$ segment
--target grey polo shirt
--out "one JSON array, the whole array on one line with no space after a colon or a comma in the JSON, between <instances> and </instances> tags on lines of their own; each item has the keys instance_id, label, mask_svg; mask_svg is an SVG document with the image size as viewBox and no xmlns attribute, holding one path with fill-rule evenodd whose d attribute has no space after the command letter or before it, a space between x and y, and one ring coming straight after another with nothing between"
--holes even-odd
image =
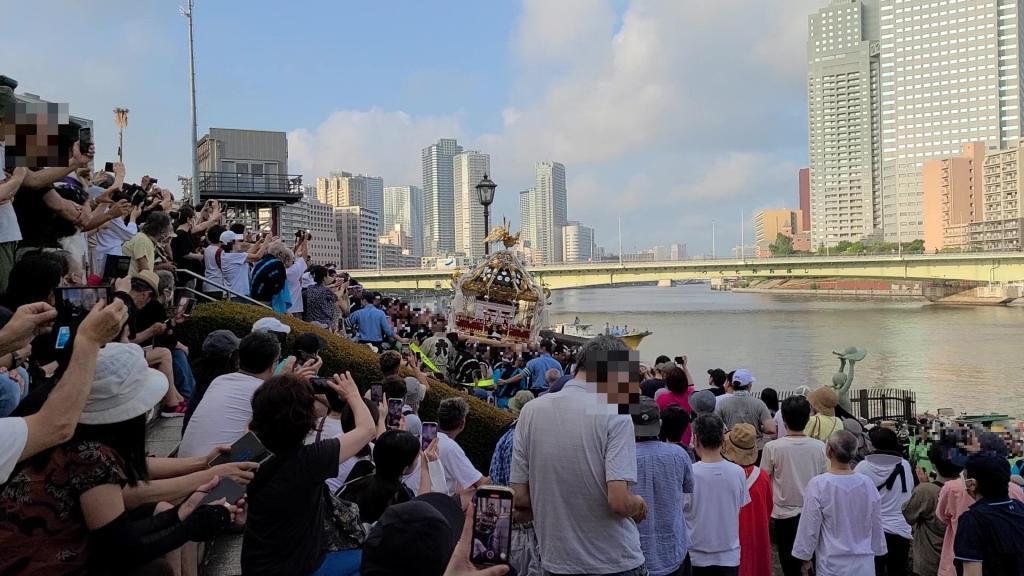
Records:
<instances>
[{"instance_id":1,"label":"grey polo shirt","mask_svg":"<svg viewBox=\"0 0 1024 576\"><path fill-rule=\"evenodd\" d=\"M750 392L746 390L735 391L730 397L722 397L717 403L715 411L723 421L727 429L731 429L736 423L747 423L752 425L757 433L757 446L760 450L764 445L763 433L763 421L772 420L772 416L764 402L757 398L752 396Z\"/></svg>"},{"instance_id":2,"label":"grey polo shirt","mask_svg":"<svg viewBox=\"0 0 1024 576\"><path fill-rule=\"evenodd\" d=\"M607 481L637 482L635 432L630 416L616 414L589 383L571 379L558 394L543 395L528 403L522 410L516 427L510 481L514 484L529 484L530 493L543 570L563 574L605 574L633 570L644 563L638 530L633 520L615 515L607 504Z\"/></svg>"}]
</instances>

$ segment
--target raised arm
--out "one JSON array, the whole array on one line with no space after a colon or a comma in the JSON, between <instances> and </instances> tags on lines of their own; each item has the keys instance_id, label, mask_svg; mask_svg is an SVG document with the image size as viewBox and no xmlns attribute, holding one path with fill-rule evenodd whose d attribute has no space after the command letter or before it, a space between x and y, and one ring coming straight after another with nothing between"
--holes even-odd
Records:
<instances>
[{"instance_id":1,"label":"raised arm","mask_svg":"<svg viewBox=\"0 0 1024 576\"><path fill-rule=\"evenodd\" d=\"M376 427L371 414L360 396L357 386L348 371L343 374L336 374L327 382L331 389L347 402L353 412L356 427L340 436L340 447L339 462L343 462L357 455L375 436Z\"/></svg>"}]
</instances>

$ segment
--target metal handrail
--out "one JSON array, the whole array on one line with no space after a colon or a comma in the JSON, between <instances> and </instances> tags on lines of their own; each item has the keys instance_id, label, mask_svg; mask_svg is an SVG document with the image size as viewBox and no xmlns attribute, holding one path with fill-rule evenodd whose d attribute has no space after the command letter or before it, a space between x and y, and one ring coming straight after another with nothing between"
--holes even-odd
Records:
<instances>
[{"instance_id":1,"label":"metal handrail","mask_svg":"<svg viewBox=\"0 0 1024 576\"><path fill-rule=\"evenodd\" d=\"M219 289L224 292L247 301L255 305L269 309L273 309L271 307L261 302L255 300L249 297L238 293L229 288L221 285L191 271L179 267L176 271L192 277L209 285L211 285ZM207 295L204 295L208 298L213 299Z\"/></svg>"}]
</instances>

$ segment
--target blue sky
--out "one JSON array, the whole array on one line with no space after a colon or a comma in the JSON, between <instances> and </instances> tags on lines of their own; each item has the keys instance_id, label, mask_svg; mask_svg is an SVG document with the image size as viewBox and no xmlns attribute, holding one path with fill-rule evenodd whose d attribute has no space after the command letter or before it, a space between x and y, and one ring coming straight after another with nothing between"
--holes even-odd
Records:
<instances>
[{"instance_id":1,"label":"blue sky","mask_svg":"<svg viewBox=\"0 0 1024 576\"><path fill-rule=\"evenodd\" d=\"M386 184L420 184L419 150L440 137L457 137L464 146L490 153L498 194L494 213L518 223L517 192L532 185L534 162L553 159L567 164L569 217L596 226L599 244L616 249L616 217L622 216L625 249L686 241L692 255L710 251L712 219L717 221L719 252L739 242L741 214L747 215L747 241L752 242L752 211L796 204L796 170L806 162L805 41L807 14L824 0L506 0L250 1L198 0L195 12L200 136L210 126L288 131L291 173L303 173L308 182L334 168L383 176ZM7 4L0 26L4 43L0 72L19 80L21 90L70 104L71 113L94 119L99 162L114 158L116 147L111 109L120 105L132 110L124 144L130 179L153 173L166 185L189 171L187 30L175 2L162 0L36 0Z\"/></svg>"}]
</instances>

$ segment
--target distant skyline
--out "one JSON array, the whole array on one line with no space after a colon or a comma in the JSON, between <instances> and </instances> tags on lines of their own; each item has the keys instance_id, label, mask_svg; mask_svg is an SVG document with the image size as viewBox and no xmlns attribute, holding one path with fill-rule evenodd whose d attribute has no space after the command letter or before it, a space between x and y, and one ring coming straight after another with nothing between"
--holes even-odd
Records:
<instances>
[{"instance_id":1,"label":"distant skyline","mask_svg":"<svg viewBox=\"0 0 1024 576\"><path fill-rule=\"evenodd\" d=\"M797 170L807 163L806 18L826 0L682 2L668 0L450 1L441 6L414 0L383 0L371 3L313 1L287 4L255 0L244 5L198 0L194 8L199 132L215 127L279 130L289 134L290 173L301 173L308 184L336 169L383 177L384 186L422 185L420 150L442 138L457 138L462 146L489 154L497 192L492 221L505 217L519 227L519 192L533 186L536 161L556 161L565 164L569 217L594 227L599 246L618 247L616 218L622 215L624 247L687 243L692 254L710 253L712 220L717 222L719 248L738 243L741 213L797 204ZM124 145L130 180L149 172L178 193L176 175L189 173L187 29L175 3L40 0L7 5L4 21L30 24L4 27L4 41L13 55L0 66L0 73L19 80L19 91L70 104L71 113L94 119L99 163L113 159L116 147L112 108L131 109ZM39 26L74 31L75 50L65 43L40 41Z\"/></svg>"}]
</instances>

